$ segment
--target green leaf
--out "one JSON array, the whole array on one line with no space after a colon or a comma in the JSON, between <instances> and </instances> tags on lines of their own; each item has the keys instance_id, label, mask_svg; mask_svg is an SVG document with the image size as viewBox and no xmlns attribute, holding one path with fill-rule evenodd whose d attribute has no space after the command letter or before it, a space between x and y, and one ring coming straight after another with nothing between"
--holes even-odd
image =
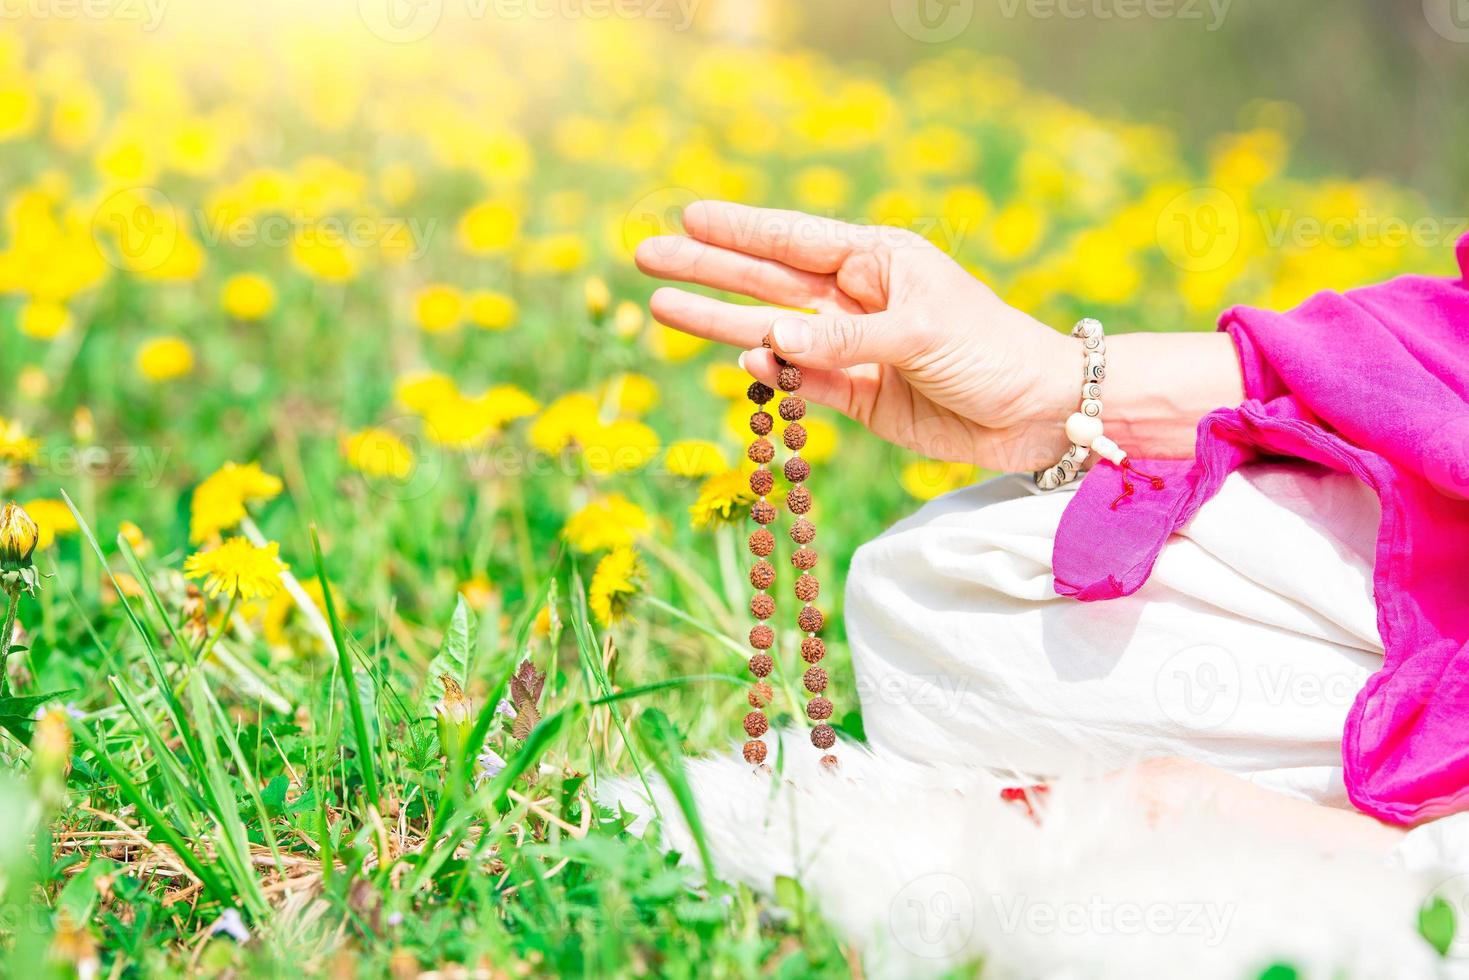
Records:
<instances>
[{"instance_id":1,"label":"green leaf","mask_svg":"<svg viewBox=\"0 0 1469 980\"><path fill-rule=\"evenodd\" d=\"M73 693L70 689L39 695L16 697L0 697L0 726L25 743L29 741L35 718L36 709L51 701L61 699Z\"/></svg>"},{"instance_id":2,"label":"green leaf","mask_svg":"<svg viewBox=\"0 0 1469 980\"><path fill-rule=\"evenodd\" d=\"M1446 956L1455 936L1456 930L1456 918L1453 905L1440 896L1434 895L1420 909L1418 917L1418 929L1423 938L1442 956Z\"/></svg>"},{"instance_id":3,"label":"green leaf","mask_svg":"<svg viewBox=\"0 0 1469 980\"><path fill-rule=\"evenodd\" d=\"M719 884L710 848L690 783L683 765L683 755L679 737L671 722L663 712L657 709L649 709L638 717L637 726L642 745L653 764L663 778L680 809L698 848L709 886L713 890Z\"/></svg>"},{"instance_id":4,"label":"green leaf","mask_svg":"<svg viewBox=\"0 0 1469 980\"><path fill-rule=\"evenodd\" d=\"M98 899L97 880L118 869L119 865L110 859L94 856L63 888L56 903L58 911L65 910L73 923L85 923L90 921Z\"/></svg>"},{"instance_id":5,"label":"green leaf","mask_svg":"<svg viewBox=\"0 0 1469 980\"><path fill-rule=\"evenodd\" d=\"M461 593L457 598L456 605L448 629L444 635L439 651L429 664L424 691L421 713L426 715L442 688L438 681L441 674L448 674L463 688L467 688L471 657L475 648L477 620L464 597Z\"/></svg>"},{"instance_id":6,"label":"green leaf","mask_svg":"<svg viewBox=\"0 0 1469 980\"><path fill-rule=\"evenodd\" d=\"M316 572L321 588L342 682L345 689L348 712L352 725L358 765L368 803L375 807L381 801L372 744L365 712L354 683L355 672L345 638L345 631L339 619L325 567L319 536L314 525L310 529L313 558Z\"/></svg>"}]
</instances>

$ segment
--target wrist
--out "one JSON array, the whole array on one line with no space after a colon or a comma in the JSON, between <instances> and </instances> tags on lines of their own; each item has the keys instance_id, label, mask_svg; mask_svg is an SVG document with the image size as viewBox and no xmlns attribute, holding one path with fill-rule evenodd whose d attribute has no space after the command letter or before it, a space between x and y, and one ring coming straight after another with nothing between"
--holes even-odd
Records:
<instances>
[{"instance_id":1,"label":"wrist","mask_svg":"<svg viewBox=\"0 0 1469 980\"><path fill-rule=\"evenodd\" d=\"M1232 340L1224 333L1130 333L1109 338L1107 392L1104 415L1109 436L1140 458L1191 458L1194 454L1198 421L1215 408L1235 406L1243 399L1243 389Z\"/></svg>"},{"instance_id":2,"label":"wrist","mask_svg":"<svg viewBox=\"0 0 1469 980\"><path fill-rule=\"evenodd\" d=\"M1027 404L1021 454L1007 469L1028 472L1049 466L1072 446L1065 433L1065 420L1078 409L1085 365L1082 346L1078 341L1047 326L1038 324L1037 345L1030 362L1038 367Z\"/></svg>"}]
</instances>

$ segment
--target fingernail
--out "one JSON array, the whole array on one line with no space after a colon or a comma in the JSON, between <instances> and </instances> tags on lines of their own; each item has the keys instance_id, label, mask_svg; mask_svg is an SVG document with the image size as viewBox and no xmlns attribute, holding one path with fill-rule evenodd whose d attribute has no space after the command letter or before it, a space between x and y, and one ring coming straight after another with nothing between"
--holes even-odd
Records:
<instances>
[{"instance_id":1,"label":"fingernail","mask_svg":"<svg viewBox=\"0 0 1469 980\"><path fill-rule=\"evenodd\" d=\"M740 368L748 373L748 369L746 364L747 352L741 352L738 358L738 364Z\"/></svg>"},{"instance_id":2,"label":"fingernail","mask_svg":"<svg viewBox=\"0 0 1469 980\"><path fill-rule=\"evenodd\" d=\"M798 317L783 317L774 322L772 329L774 344L785 354L799 354L807 351L811 344L811 329L808 322Z\"/></svg>"}]
</instances>

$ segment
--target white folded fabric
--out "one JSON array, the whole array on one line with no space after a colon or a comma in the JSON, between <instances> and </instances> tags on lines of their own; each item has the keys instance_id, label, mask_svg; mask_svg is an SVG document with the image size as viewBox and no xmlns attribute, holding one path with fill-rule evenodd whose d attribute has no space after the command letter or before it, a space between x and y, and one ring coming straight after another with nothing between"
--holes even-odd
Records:
<instances>
[{"instance_id":1,"label":"white folded fabric","mask_svg":"<svg viewBox=\"0 0 1469 980\"><path fill-rule=\"evenodd\" d=\"M844 607L866 730L874 748L918 760L982 765L1030 778L1077 770L1078 761L1111 771L1150 756L1178 755L1203 761L1293 795L1346 807L1338 750L1344 716L1364 681L1382 662L1370 577L1379 513L1376 499L1359 480L1307 464L1281 463L1247 467L1229 477L1220 492L1164 550L1149 581L1134 596L1089 604L1057 596L1052 587L1051 546L1068 493L1035 495L1024 477L1003 477L939 498L856 552Z\"/></svg>"}]
</instances>

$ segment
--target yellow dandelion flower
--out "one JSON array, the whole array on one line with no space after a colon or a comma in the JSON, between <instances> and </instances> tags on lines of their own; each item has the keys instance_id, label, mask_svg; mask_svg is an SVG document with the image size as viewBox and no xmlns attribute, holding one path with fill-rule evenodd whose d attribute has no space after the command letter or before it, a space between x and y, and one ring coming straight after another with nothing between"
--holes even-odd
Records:
<instances>
[{"instance_id":1,"label":"yellow dandelion flower","mask_svg":"<svg viewBox=\"0 0 1469 980\"><path fill-rule=\"evenodd\" d=\"M119 526L118 536L126 541L134 553L140 557L146 556L152 549L151 543L139 526L130 521L123 521Z\"/></svg>"},{"instance_id":2,"label":"yellow dandelion flower","mask_svg":"<svg viewBox=\"0 0 1469 980\"><path fill-rule=\"evenodd\" d=\"M419 291L414 300L415 319L420 328L429 333L442 333L451 331L458 327L462 320L464 312L464 298L457 288L444 284L433 284Z\"/></svg>"},{"instance_id":3,"label":"yellow dandelion flower","mask_svg":"<svg viewBox=\"0 0 1469 980\"><path fill-rule=\"evenodd\" d=\"M514 207L504 201L490 200L475 205L465 212L458 225L458 235L461 248L472 254L479 255L499 254L508 251L517 240L519 228L519 217Z\"/></svg>"},{"instance_id":4,"label":"yellow dandelion flower","mask_svg":"<svg viewBox=\"0 0 1469 980\"><path fill-rule=\"evenodd\" d=\"M376 427L370 427L344 437L342 444L342 452L349 465L365 475L376 477L389 477L396 480L405 480L413 473L415 458L411 449L391 431Z\"/></svg>"},{"instance_id":5,"label":"yellow dandelion flower","mask_svg":"<svg viewBox=\"0 0 1469 980\"><path fill-rule=\"evenodd\" d=\"M733 364L721 362L709 366L705 372L705 386L711 393L726 399L744 399L753 378L745 371Z\"/></svg>"},{"instance_id":6,"label":"yellow dandelion flower","mask_svg":"<svg viewBox=\"0 0 1469 980\"><path fill-rule=\"evenodd\" d=\"M705 440L688 439L676 441L668 446L665 455L665 461L668 471L676 476L687 478L705 477L726 471L730 468L724 451L715 443Z\"/></svg>"},{"instance_id":7,"label":"yellow dandelion flower","mask_svg":"<svg viewBox=\"0 0 1469 980\"><path fill-rule=\"evenodd\" d=\"M8 421L0 417L0 461L21 464L34 460L40 448L39 441L28 436L24 427L18 420Z\"/></svg>"},{"instance_id":8,"label":"yellow dandelion flower","mask_svg":"<svg viewBox=\"0 0 1469 980\"><path fill-rule=\"evenodd\" d=\"M637 552L630 547L622 546L614 549L602 558L595 569L589 589L589 604L598 622L605 626L611 626L627 618L630 600L636 595L645 572Z\"/></svg>"},{"instance_id":9,"label":"yellow dandelion flower","mask_svg":"<svg viewBox=\"0 0 1469 980\"><path fill-rule=\"evenodd\" d=\"M900 485L912 496L921 500L930 500L974 482L977 470L973 465L932 460L919 460L907 463L900 472Z\"/></svg>"},{"instance_id":10,"label":"yellow dandelion flower","mask_svg":"<svg viewBox=\"0 0 1469 980\"><path fill-rule=\"evenodd\" d=\"M74 515L64 502L56 499L38 499L24 503L24 509L38 526L38 549L44 550L52 545L58 537L76 533L79 527Z\"/></svg>"},{"instance_id":11,"label":"yellow dandelion flower","mask_svg":"<svg viewBox=\"0 0 1469 980\"><path fill-rule=\"evenodd\" d=\"M457 395L452 399L436 402L423 412L425 435L436 444L455 450L469 450L481 445L499 432L501 425L481 399Z\"/></svg>"},{"instance_id":12,"label":"yellow dandelion flower","mask_svg":"<svg viewBox=\"0 0 1469 980\"><path fill-rule=\"evenodd\" d=\"M1006 207L997 214L989 225L989 247L992 253L1004 261L1011 262L1017 261L1030 253L1039 242L1045 232L1045 215L1033 205L1017 202Z\"/></svg>"},{"instance_id":13,"label":"yellow dandelion flower","mask_svg":"<svg viewBox=\"0 0 1469 980\"><path fill-rule=\"evenodd\" d=\"M585 434L585 438L578 440L582 447L583 462L591 473L601 476L633 471L641 468L656 458L660 447L659 437L648 425L635 420L619 419Z\"/></svg>"},{"instance_id":14,"label":"yellow dandelion flower","mask_svg":"<svg viewBox=\"0 0 1469 980\"><path fill-rule=\"evenodd\" d=\"M791 185L797 202L804 208L818 212L832 212L843 207L850 197L851 184L846 174L838 168L825 165L817 165L804 168L795 175Z\"/></svg>"},{"instance_id":15,"label":"yellow dandelion flower","mask_svg":"<svg viewBox=\"0 0 1469 980\"><path fill-rule=\"evenodd\" d=\"M624 300L617 305L613 318L613 333L620 339L629 340L635 338L643 331L645 320L643 310L638 304L628 300Z\"/></svg>"},{"instance_id":16,"label":"yellow dandelion flower","mask_svg":"<svg viewBox=\"0 0 1469 980\"><path fill-rule=\"evenodd\" d=\"M672 363L678 363L690 359L706 347L709 343L706 339L694 336L653 321L646 336L646 343L651 352L660 359Z\"/></svg>"},{"instance_id":17,"label":"yellow dandelion flower","mask_svg":"<svg viewBox=\"0 0 1469 980\"><path fill-rule=\"evenodd\" d=\"M531 416L540 410L540 403L523 389L513 384L505 384L492 387L479 396L478 400L499 428L515 420Z\"/></svg>"},{"instance_id":18,"label":"yellow dandelion flower","mask_svg":"<svg viewBox=\"0 0 1469 980\"><path fill-rule=\"evenodd\" d=\"M576 550L587 553L610 549L620 546L631 546L639 536L651 530L651 518L639 507L619 494L610 494L593 500L583 507L568 520L562 533Z\"/></svg>"},{"instance_id":19,"label":"yellow dandelion flower","mask_svg":"<svg viewBox=\"0 0 1469 980\"><path fill-rule=\"evenodd\" d=\"M720 524L733 523L743 518L749 506L757 499L750 487L747 472L740 469L730 469L714 475L705 481L694 504L690 507L691 523L694 528L706 528Z\"/></svg>"},{"instance_id":20,"label":"yellow dandelion flower","mask_svg":"<svg viewBox=\"0 0 1469 980\"><path fill-rule=\"evenodd\" d=\"M538 611L532 625L532 634L538 638L546 638L551 634L555 615L552 606L548 604L541 607Z\"/></svg>"},{"instance_id":21,"label":"yellow dandelion flower","mask_svg":"<svg viewBox=\"0 0 1469 980\"><path fill-rule=\"evenodd\" d=\"M472 608L478 611L482 611L488 608L495 599L496 591L490 580L484 574L479 574L461 583L458 590Z\"/></svg>"},{"instance_id":22,"label":"yellow dandelion flower","mask_svg":"<svg viewBox=\"0 0 1469 980\"><path fill-rule=\"evenodd\" d=\"M517 267L530 274L554 274L574 271L586 264L588 252L586 243L581 235L573 233L556 233L537 237L526 242L516 255Z\"/></svg>"},{"instance_id":23,"label":"yellow dandelion flower","mask_svg":"<svg viewBox=\"0 0 1469 980\"><path fill-rule=\"evenodd\" d=\"M314 235L298 235L293 237L290 252L293 263L305 274L329 283L344 283L354 278L358 269L358 259L355 253L347 248L346 243L332 240L328 236Z\"/></svg>"},{"instance_id":24,"label":"yellow dandelion flower","mask_svg":"<svg viewBox=\"0 0 1469 980\"><path fill-rule=\"evenodd\" d=\"M658 386L652 379L642 374L625 373L614 376L603 385L600 395L603 402L611 401L619 414L634 417L642 416L658 404L660 397Z\"/></svg>"},{"instance_id":25,"label":"yellow dandelion flower","mask_svg":"<svg viewBox=\"0 0 1469 980\"><path fill-rule=\"evenodd\" d=\"M484 330L500 331L508 329L515 323L518 315L518 305L512 297L498 292L487 290L478 290L471 293L468 303L468 318L476 326Z\"/></svg>"},{"instance_id":26,"label":"yellow dandelion flower","mask_svg":"<svg viewBox=\"0 0 1469 980\"><path fill-rule=\"evenodd\" d=\"M24 305L19 313L18 326L21 333L34 339L50 341L71 328L73 321L71 314L63 304L46 300L32 300Z\"/></svg>"},{"instance_id":27,"label":"yellow dandelion flower","mask_svg":"<svg viewBox=\"0 0 1469 980\"><path fill-rule=\"evenodd\" d=\"M407 408L420 413L426 413L435 405L453 400L460 397L458 389L452 379L440 373L434 372L420 372L400 377L395 387L395 397L398 402Z\"/></svg>"},{"instance_id":28,"label":"yellow dandelion flower","mask_svg":"<svg viewBox=\"0 0 1469 980\"><path fill-rule=\"evenodd\" d=\"M187 342L178 337L159 337L145 342L136 355L136 365L139 372L151 382L164 382L190 374L194 366L194 351Z\"/></svg>"},{"instance_id":29,"label":"yellow dandelion flower","mask_svg":"<svg viewBox=\"0 0 1469 980\"><path fill-rule=\"evenodd\" d=\"M220 301L223 309L231 318L240 321L252 322L262 320L271 313L275 306L277 298L275 289L270 280L261 275L253 273L242 273L231 277L223 284Z\"/></svg>"},{"instance_id":30,"label":"yellow dandelion flower","mask_svg":"<svg viewBox=\"0 0 1469 980\"><path fill-rule=\"evenodd\" d=\"M596 432L600 425L597 401L586 393L571 393L553 401L530 427L528 438L534 447L548 454L558 454L573 444L584 444L588 437Z\"/></svg>"},{"instance_id":31,"label":"yellow dandelion flower","mask_svg":"<svg viewBox=\"0 0 1469 980\"><path fill-rule=\"evenodd\" d=\"M191 503L191 542L200 543L237 524L247 516L246 503L273 499L284 488L279 478L265 472L255 463L241 465L228 461L223 467L207 478L195 489Z\"/></svg>"},{"instance_id":32,"label":"yellow dandelion flower","mask_svg":"<svg viewBox=\"0 0 1469 980\"><path fill-rule=\"evenodd\" d=\"M196 553L188 558L183 569L187 578L204 581L204 590L213 598L227 592L232 598L255 599L269 599L279 591L281 583L280 575L289 567L278 557L279 545L273 541L260 548L243 537L231 537L217 547Z\"/></svg>"}]
</instances>

